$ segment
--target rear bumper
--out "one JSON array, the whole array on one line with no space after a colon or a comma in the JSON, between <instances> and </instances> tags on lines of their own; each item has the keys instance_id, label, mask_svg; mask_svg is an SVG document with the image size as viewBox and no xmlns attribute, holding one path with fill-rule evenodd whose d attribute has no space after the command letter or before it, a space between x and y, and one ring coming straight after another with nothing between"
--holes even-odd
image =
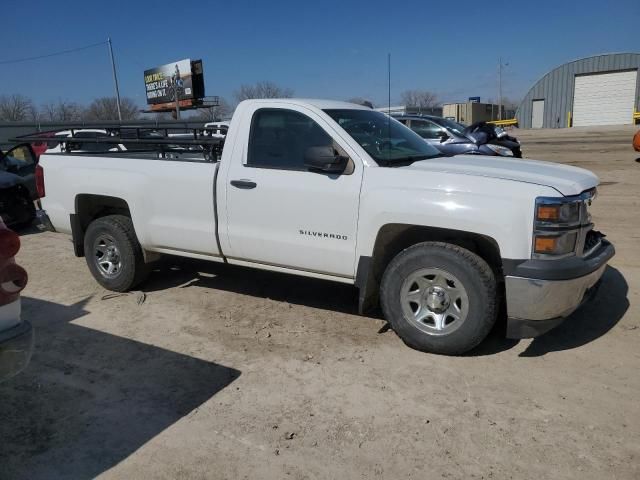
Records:
<instances>
[{"instance_id":1,"label":"rear bumper","mask_svg":"<svg viewBox=\"0 0 640 480\"><path fill-rule=\"evenodd\" d=\"M607 266L607 262L615 253L613 246L607 241L591 258L582 260L585 264L578 275L572 278L555 279L559 272L552 274L547 273L540 276L551 278L535 278L509 275L505 276L505 286L508 318L507 327L507 338L531 338L542 334L560 324L568 316L596 293L599 282ZM577 273L574 259L572 263L568 263L568 270ZM554 269L559 265L554 264ZM585 267L588 273L584 273Z\"/></svg>"},{"instance_id":2,"label":"rear bumper","mask_svg":"<svg viewBox=\"0 0 640 480\"><path fill-rule=\"evenodd\" d=\"M34 337L33 329L30 323L26 321L22 321L13 328L0 332L0 382L12 377L22 371L28 365L33 351Z\"/></svg>"}]
</instances>

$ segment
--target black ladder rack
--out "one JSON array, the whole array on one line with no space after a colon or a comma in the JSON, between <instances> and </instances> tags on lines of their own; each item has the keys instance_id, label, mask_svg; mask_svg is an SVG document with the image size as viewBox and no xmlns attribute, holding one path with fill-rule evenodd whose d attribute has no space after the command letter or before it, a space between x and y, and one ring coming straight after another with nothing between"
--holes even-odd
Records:
<instances>
[{"instance_id":1,"label":"black ladder rack","mask_svg":"<svg viewBox=\"0 0 640 480\"><path fill-rule=\"evenodd\" d=\"M190 127L168 123L162 124L158 123L153 125L139 125L104 124L90 127L80 125L72 127L67 126L63 129L40 132L20 136L10 140L17 143L32 142L50 142L54 144L61 143L63 152L70 153L82 149L82 144L124 145L126 151L132 154L139 152L157 152L160 159L164 158L166 153L173 152L184 154L202 154L205 161L215 161L220 159L228 127L223 125L210 127ZM83 151L82 154L105 155L124 152L99 152ZM55 135L67 131L71 134L66 136Z\"/></svg>"}]
</instances>

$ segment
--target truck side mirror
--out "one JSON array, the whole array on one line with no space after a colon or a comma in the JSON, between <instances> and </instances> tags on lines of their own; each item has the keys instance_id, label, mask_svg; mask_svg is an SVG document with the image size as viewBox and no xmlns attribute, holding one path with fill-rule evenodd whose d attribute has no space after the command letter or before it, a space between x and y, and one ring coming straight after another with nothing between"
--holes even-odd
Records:
<instances>
[{"instance_id":1,"label":"truck side mirror","mask_svg":"<svg viewBox=\"0 0 640 480\"><path fill-rule=\"evenodd\" d=\"M327 146L316 146L310 147L306 150L304 158L304 165L310 170L325 173L343 173L348 163L348 158L343 156L337 155L333 147L329 145Z\"/></svg>"},{"instance_id":2,"label":"truck side mirror","mask_svg":"<svg viewBox=\"0 0 640 480\"><path fill-rule=\"evenodd\" d=\"M441 143L449 139L449 135L448 134L445 130L442 130L438 131L437 135L440 139L440 141Z\"/></svg>"}]
</instances>

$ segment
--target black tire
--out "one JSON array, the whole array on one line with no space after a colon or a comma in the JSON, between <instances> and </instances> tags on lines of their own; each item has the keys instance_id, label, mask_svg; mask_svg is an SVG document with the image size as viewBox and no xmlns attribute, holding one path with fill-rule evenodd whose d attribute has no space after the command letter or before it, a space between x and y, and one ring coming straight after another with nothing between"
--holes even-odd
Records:
<instances>
[{"instance_id":1,"label":"black tire","mask_svg":"<svg viewBox=\"0 0 640 480\"><path fill-rule=\"evenodd\" d=\"M452 244L437 242L424 242L407 248L396 256L387 267L384 273L380 289L381 302L384 315L397 335L410 347L425 352L453 355L463 354L478 345L488 335L496 320L498 304L496 292L496 281L492 270L484 260L469 250ZM422 330L403 313L402 288L404 281L422 270L435 269L448 272L457 278L464 288L468 306L466 316L450 333L436 335Z\"/></svg>"},{"instance_id":2,"label":"black tire","mask_svg":"<svg viewBox=\"0 0 640 480\"><path fill-rule=\"evenodd\" d=\"M121 215L111 215L96 219L88 226L84 239L84 247L85 257L89 270L100 285L109 290L119 292L124 292L130 290L145 279L149 271L144 261L142 249L137 239L131 218ZM113 275L107 275L99 265L97 253L95 247L98 240L106 237L113 239L113 244L117 248L120 267Z\"/></svg>"}]
</instances>

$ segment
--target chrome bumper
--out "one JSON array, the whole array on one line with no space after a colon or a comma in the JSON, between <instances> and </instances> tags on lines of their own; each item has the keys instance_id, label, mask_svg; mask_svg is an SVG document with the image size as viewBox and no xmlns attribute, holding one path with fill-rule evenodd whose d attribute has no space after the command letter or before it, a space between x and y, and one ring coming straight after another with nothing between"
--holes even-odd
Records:
<instances>
[{"instance_id":1,"label":"chrome bumper","mask_svg":"<svg viewBox=\"0 0 640 480\"><path fill-rule=\"evenodd\" d=\"M591 273L578 278L566 280L544 280L506 276L505 281L507 304L507 313L509 318L537 321L548 320L568 316L579 307L585 297L586 292L594 286L601 277L606 267L606 263Z\"/></svg>"}]
</instances>

